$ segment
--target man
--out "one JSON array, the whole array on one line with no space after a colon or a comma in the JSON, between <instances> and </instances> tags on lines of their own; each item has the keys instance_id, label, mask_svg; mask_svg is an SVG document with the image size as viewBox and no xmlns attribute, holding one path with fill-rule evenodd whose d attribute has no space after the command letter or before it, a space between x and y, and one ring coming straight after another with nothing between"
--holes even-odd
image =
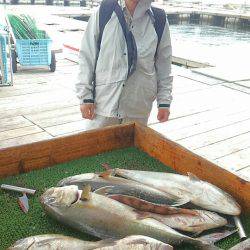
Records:
<instances>
[{"instance_id":1,"label":"man","mask_svg":"<svg viewBox=\"0 0 250 250\"><path fill-rule=\"evenodd\" d=\"M87 129L93 129L116 124L132 121L139 122L146 125L152 108L153 101L157 98L158 112L157 118L160 122L164 122L168 120L170 112L169 110L172 98L171 94L172 90L171 61L172 53L168 22L166 21L161 38L158 45L158 39L154 24L155 19L152 13L151 4L151 0L121 0L120 5L126 21L127 28L132 35L136 53L133 57L133 70L128 70L130 59L128 55L129 49L124 35L123 28L118 19L118 15L113 12L103 31L100 47L98 50L98 39L100 35L99 19L100 11L99 7L90 18L82 42L79 57L79 68L78 81L76 85L77 96L80 100L80 108L83 118L88 119Z\"/></svg>"}]
</instances>

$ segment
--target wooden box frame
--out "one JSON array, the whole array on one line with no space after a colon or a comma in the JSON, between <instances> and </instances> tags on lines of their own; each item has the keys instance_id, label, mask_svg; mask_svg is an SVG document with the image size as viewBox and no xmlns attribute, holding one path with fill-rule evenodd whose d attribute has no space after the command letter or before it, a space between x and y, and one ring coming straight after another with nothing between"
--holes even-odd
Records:
<instances>
[{"instance_id":1,"label":"wooden box frame","mask_svg":"<svg viewBox=\"0 0 250 250\"><path fill-rule=\"evenodd\" d=\"M84 132L77 134L40 142L19 146L4 149L0 149L0 178L22 173L37 169L48 167L57 164L84 157L98 154L116 149L135 146L141 150L182 174L187 174L187 172L191 172L201 179L212 183L223 189L233 195L241 205L245 212L250 212L250 182L246 181L222 168L197 155L149 128L136 123L120 125Z\"/></svg>"}]
</instances>

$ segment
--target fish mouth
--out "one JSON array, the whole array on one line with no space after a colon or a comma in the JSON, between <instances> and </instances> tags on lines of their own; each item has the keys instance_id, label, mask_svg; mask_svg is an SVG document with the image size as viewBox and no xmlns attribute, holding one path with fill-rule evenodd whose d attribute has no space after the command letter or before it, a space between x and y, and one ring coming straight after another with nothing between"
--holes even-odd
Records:
<instances>
[{"instance_id":1,"label":"fish mouth","mask_svg":"<svg viewBox=\"0 0 250 250\"><path fill-rule=\"evenodd\" d=\"M47 190L40 196L40 203L45 204L49 204L51 202L55 201L55 199L56 198L52 197L53 192L53 188L51 188Z\"/></svg>"},{"instance_id":2,"label":"fish mouth","mask_svg":"<svg viewBox=\"0 0 250 250\"><path fill-rule=\"evenodd\" d=\"M224 213L230 215L237 216L241 214L241 206L235 201L229 201L227 205L228 206L224 206L227 208L225 212L224 210Z\"/></svg>"},{"instance_id":3,"label":"fish mouth","mask_svg":"<svg viewBox=\"0 0 250 250\"><path fill-rule=\"evenodd\" d=\"M56 187L51 188L44 192L40 198L40 202L44 205L53 206L70 206L74 203L78 201L79 197L78 187L74 185L70 185L72 186Z\"/></svg>"},{"instance_id":4,"label":"fish mouth","mask_svg":"<svg viewBox=\"0 0 250 250\"><path fill-rule=\"evenodd\" d=\"M233 215L237 215L237 216L241 214L241 207L236 201L235 207L234 211L235 210Z\"/></svg>"}]
</instances>

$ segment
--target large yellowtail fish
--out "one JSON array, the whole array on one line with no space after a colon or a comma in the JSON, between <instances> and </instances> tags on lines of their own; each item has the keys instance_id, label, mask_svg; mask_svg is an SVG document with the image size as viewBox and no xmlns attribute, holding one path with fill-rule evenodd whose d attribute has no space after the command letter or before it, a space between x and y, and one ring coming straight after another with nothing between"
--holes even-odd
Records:
<instances>
[{"instance_id":1,"label":"large yellowtail fish","mask_svg":"<svg viewBox=\"0 0 250 250\"><path fill-rule=\"evenodd\" d=\"M163 205L160 205L147 202L134 197L122 195L109 195L108 197L115 200L134 208L138 210L138 218L153 218L163 223L172 228L178 229L184 231L192 232L197 234L201 233L206 230L221 227L227 225L227 220L216 213L204 210L187 209L179 208L174 208Z\"/></svg>"},{"instance_id":2,"label":"large yellowtail fish","mask_svg":"<svg viewBox=\"0 0 250 250\"><path fill-rule=\"evenodd\" d=\"M190 202L207 210L216 211L224 214L233 215L238 215L241 213L241 209L239 205L232 196L227 193L221 189L210 183L203 181L199 179L191 173L187 176L178 174L158 172L144 171L134 170L118 169L114 169L113 172L115 175L120 176L124 178L130 179L157 189L163 192L169 193L182 199Z\"/></svg>"},{"instance_id":3,"label":"large yellowtail fish","mask_svg":"<svg viewBox=\"0 0 250 250\"><path fill-rule=\"evenodd\" d=\"M214 237L210 237L210 241L205 241L201 238L192 238L184 235L178 232L159 221L153 218L138 219L138 214L133 208L102 195L91 192L90 186L86 186L83 190L78 190L77 186L71 185L73 186L57 187L48 189L41 197L40 201L46 212L51 216L60 222L78 230L95 236L103 239L110 238L114 238L118 239L132 235L142 235L150 237L172 245L179 244L183 242L187 242L203 248L208 246L212 249L217 249L212 246L212 242Z\"/></svg>"},{"instance_id":4,"label":"large yellowtail fish","mask_svg":"<svg viewBox=\"0 0 250 250\"><path fill-rule=\"evenodd\" d=\"M96 191L108 186L110 188L106 191L111 195L118 194L133 196L146 201L161 204L172 206L179 206L188 202L184 199L182 199L166 192L163 192L156 189L135 181L129 180L123 178L115 177L110 174L113 173L108 171L100 174L92 173L87 173L68 177L61 180L56 186L60 186L77 185L80 190L83 186L90 185L92 191Z\"/></svg>"},{"instance_id":5,"label":"large yellowtail fish","mask_svg":"<svg viewBox=\"0 0 250 250\"><path fill-rule=\"evenodd\" d=\"M12 246L6 250L95 250L119 250L127 250L131 249L135 250L173 250L173 247L160 241L153 239L149 237L137 235L129 236L125 238L118 240L109 239L105 240L97 241L85 241L71 237L66 236L57 234L47 234L41 235L33 236L16 241Z\"/></svg>"}]
</instances>

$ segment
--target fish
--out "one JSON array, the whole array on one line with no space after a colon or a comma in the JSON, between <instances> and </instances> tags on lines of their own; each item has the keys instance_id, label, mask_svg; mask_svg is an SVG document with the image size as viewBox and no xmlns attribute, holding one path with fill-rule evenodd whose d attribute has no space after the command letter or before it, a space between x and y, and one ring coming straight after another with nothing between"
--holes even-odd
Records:
<instances>
[{"instance_id":1,"label":"fish","mask_svg":"<svg viewBox=\"0 0 250 250\"><path fill-rule=\"evenodd\" d=\"M202 210L189 209L179 208L172 207L164 205L160 205L147 202L134 197L122 195L108 195L109 198L116 200L131 207L135 208L140 215L138 218L153 218L163 223L172 228L178 229L184 231L191 232L199 234L206 230L221 227L227 225L227 220L224 218L213 212Z\"/></svg>"},{"instance_id":2,"label":"fish","mask_svg":"<svg viewBox=\"0 0 250 250\"><path fill-rule=\"evenodd\" d=\"M195 235L200 235L203 231L220 227L227 225L227 220L224 218L213 212L202 210L194 210L195 213L196 211L196 215L181 214L163 215L153 213L149 212L138 211L138 215L139 214L137 218L141 219L148 218L153 218L172 228L177 229L183 231L195 233Z\"/></svg>"},{"instance_id":3,"label":"fish","mask_svg":"<svg viewBox=\"0 0 250 250\"><path fill-rule=\"evenodd\" d=\"M31 236L17 241L11 246L6 250L35 250L39 249L44 250L69 250L67 249L76 250L91 250L96 248L97 244L94 242L89 242L83 241L79 239L58 234L45 234L43 235Z\"/></svg>"},{"instance_id":4,"label":"fish","mask_svg":"<svg viewBox=\"0 0 250 250\"><path fill-rule=\"evenodd\" d=\"M81 189L83 186L90 185L94 192L108 186L109 188L107 192L111 195L114 194L119 194L133 196L146 201L161 204L173 206L180 206L186 204L188 201L168 193L160 191L156 189L140 183L122 178L112 176L112 172L108 171L103 173L98 174L94 173L87 173L73 176L65 178L58 182L57 186L76 185Z\"/></svg>"},{"instance_id":5,"label":"fish","mask_svg":"<svg viewBox=\"0 0 250 250\"><path fill-rule=\"evenodd\" d=\"M170 245L149 237L141 235L131 235L119 240L115 241L116 242L112 245L97 248L99 249L97 250L173 250L173 247Z\"/></svg>"},{"instance_id":6,"label":"fish","mask_svg":"<svg viewBox=\"0 0 250 250\"><path fill-rule=\"evenodd\" d=\"M218 212L223 214L232 215L239 215L241 212L241 208L240 206L233 197L221 189L214 185L205 181L200 180L199 178L192 174L188 172L188 176L178 174L159 172L144 171L134 170L130 170L115 168L117 169L113 169L113 174L121 177L136 181L154 188L160 190L160 191L169 193L180 198L188 201L195 205L207 210Z\"/></svg>"},{"instance_id":7,"label":"fish","mask_svg":"<svg viewBox=\"0 0 250 250\"><path fill-rule=\"evenodd\" d=\"M154 239L149 237L139 235L135 235L129 236L119 240L115 240L111 239L96 241L85 241L71 237L66 236L58 234L43 234L45 235L40 235L28 237L17 241L10 247L6 250L35 250L39 249L46 250L69 250L67 249L76 250L112 250L118 249L121 250L135 249L162 250L173 250L173 247L160 241Z\"/></svg>"},{"instance_id":8,"label":"fish","mask_svg":"<svg viewBox=\"0 0 250 250\"><path fill-rule=\"evenodd\" d=\"M72 186L57 187L53 187L49 189L40 197L40 201L46 213L58 221L75 229L92 235L102 239L112 238L117 239L132 235L142 235L147 236L171 245L177 245L183 242L187 242L200 247L208 246L212 246L212 239L208 242L203 240L201 237L197 238L193 238L180 233L164 224L163 223L152 218L138 219L138 213L132 208L115 200L113 200L107 197L90 191L92 187L86 186L80 191L76 185L70 185Z\"/></svg>"}]
</instances>

